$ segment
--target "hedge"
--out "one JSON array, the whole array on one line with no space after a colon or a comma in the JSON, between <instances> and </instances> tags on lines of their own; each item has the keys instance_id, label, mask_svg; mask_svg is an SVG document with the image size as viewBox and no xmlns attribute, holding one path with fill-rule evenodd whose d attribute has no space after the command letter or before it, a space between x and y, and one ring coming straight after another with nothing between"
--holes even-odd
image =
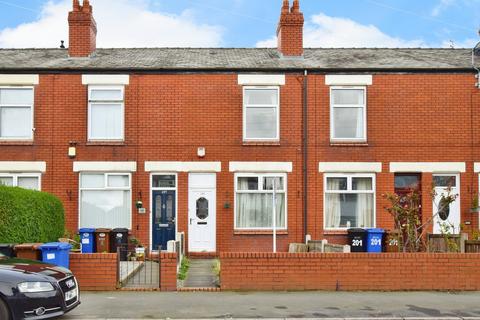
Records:
<instances>
[{"instance_id":1,"label":"hedge","mask_svg":"<svg viewBox=\"0 0 480 320\"><path fill-rule=\"evenodd\" d=\"M0 186L0 243L19 243L42 242L49 242L56 241L64 234L65 226L64 209L60 200L56 197L48 193L5 186Z\"/></svg>"}]
</instances>

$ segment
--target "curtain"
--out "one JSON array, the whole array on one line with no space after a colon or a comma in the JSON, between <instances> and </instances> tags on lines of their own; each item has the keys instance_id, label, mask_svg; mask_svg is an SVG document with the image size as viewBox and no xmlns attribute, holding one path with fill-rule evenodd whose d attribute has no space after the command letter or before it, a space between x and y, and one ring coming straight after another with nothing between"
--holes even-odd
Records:
<instances>
[{"instance_id":1,"label":"curtain","mask_svg":"<svg viewBox=\"0 0 480 320\"><path fill-rule=\"evenodd\" d=\"M340 194L332 193L326 193L325 202L325 226L329 228L339 228L341 219L341 211ZM326 190L339 190L340 186L340 180L336 179L327 179L327 183Z\"/></svg>"},{"instance_id":2,"label":"curtain","mask_svg":"<svg viewBox=\"0 0 480 320\"><path fill-rule=\"evenodd\" d=\"M373 194L369 193L359 193L357 196L356 213L357 217L357 221L358 227L373 227ZM357 190L372 190L372 179L356 179Z\"/></svg>"},{"instance_id":3,"label":"curtain","mask_svg":"<svg viewBox=\"0 0 480 320\"><path fill-rule=\"evenodd\" d=\"M357 108L356 127L355 139L356 138L363 138L364 132L364 130L363 125L364 127L363 118L363 108Z\"/></svg>"},{"instance_id":4,"label":"curtain","mask_svg":"<svg viewBox=\"0 0 480 320\"><path fill-rule=\"evenodd\" d=\"M90 134L90 138L107 139L118 139L122 138L123 133L122 127L123 127L122 104L101 104L97 103L95 104L91 104L90 116L91 122Z\"/></svg>"},{"instance_id":5,"label":"curtain","mask_svg":"<svg viewBox=\"0 0 480 320\"><path fill-rule=\"evenodd\" d=\"M130 191L96 190L94 191L81 191L81 198L80 227L97 228L130 228L130 212L131 208Z\"/></svg>"},{"instance_id":6,"label":"curtain","mask_svg":"<svg viewBox=\"0 0 480 320\"><path fill-rule=\"evenodd\" d=\"M237 193L236 224L236 228L272 228L273 200L273 193L259 193ZM278 228L285 228L285 193L277 193L276 202L276 224ZM238 179L238 189L248 190L248 179Z\"/></svg>"}]
</instances>

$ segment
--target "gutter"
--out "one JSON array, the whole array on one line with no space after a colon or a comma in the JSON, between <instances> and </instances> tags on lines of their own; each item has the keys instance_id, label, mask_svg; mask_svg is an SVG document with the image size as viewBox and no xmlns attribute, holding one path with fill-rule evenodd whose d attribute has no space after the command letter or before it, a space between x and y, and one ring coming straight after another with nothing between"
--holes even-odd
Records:
<instances>
[{"instance_id":1,"label":"gutter","mask_svg":"<svg viewBox=\"0 0 480 320\"><path fill-rule=\"evenodd\" d=\"M303 94L303 137L302 141L303 147L303 195L304 234L304 241L306 241L308 230L308 167L308 70L304 69Z\"/></svg>"}]
</instances>

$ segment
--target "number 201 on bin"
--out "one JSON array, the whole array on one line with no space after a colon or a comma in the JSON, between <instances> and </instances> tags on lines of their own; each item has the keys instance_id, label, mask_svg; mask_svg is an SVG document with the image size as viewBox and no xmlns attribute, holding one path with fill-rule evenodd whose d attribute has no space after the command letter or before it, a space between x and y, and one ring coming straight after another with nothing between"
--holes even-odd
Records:
<instances>
[{"instance_id":1,"label":"number 201 on bin","mask_svg":"<svg viewBox=\"0 0 480 320\"><path fill-rule=\"evenodd\" d=\"M363 246L363 240L355 239L353 239L352 242L352 246Z\"/></svg>"},{"instance_id":2,"label":"number 201 on bin","mask_svg":"<svg viewBox=\"0 0 480 320\"><path fill-rule=\"evenodd\" d=\"M371 244L373 246L377 246L381 245L381 239L377 238L372 238L371 241L370 245Z\"/></svg>"}]
</instances>

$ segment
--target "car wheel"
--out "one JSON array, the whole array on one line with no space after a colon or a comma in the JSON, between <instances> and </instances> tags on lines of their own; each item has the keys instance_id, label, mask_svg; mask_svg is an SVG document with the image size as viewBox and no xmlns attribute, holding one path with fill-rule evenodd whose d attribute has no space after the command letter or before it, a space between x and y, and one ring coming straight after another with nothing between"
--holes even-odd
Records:
<instances>
[{"instance_id":1,"label":"car wheel","mask_svg":"<svg viewBox=\"0 0 480 320\"><path fill-rule=\"evenodd\" d=\"M8 308L6 304L0 299L0 319L4 319L9 320L11 319L10 316Z\"/></svg>"}]
</instances>

